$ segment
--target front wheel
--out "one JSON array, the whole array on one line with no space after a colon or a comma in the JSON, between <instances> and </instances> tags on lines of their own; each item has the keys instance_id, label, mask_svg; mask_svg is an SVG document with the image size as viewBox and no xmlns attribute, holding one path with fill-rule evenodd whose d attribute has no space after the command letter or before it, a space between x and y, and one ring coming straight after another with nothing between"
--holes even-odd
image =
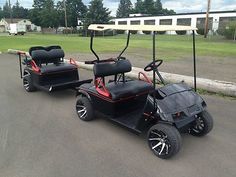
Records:
<instances>
[{"instance_id":1,"label":"front wheel","mask_svg":"<svg viewBox=\"0 0 236 177\"><path fill-rule=\"evenodd\" d=\"M208 111L204 110L206 111L201 112L200 114L196 115L196 119L194 125L190 128L189 133L194 136L203 136L207 134L212 130L213 126L213 120L212 116L208 113Z\"/></svg>"},{"instance_id":2,"label":"front wheel","mask_svg":"<svg viewBox=\"0 0 236 177\"><path fill-rule=\"evenodd\" d=\"M181 136L179 132L174 126L163 124L160 123L153 126L152 126L148 132L147 140L150 148L153 152L154 154L160 158L165 159L169 158L178 153L180 149L182 144L182 140Z\"/></svg>"},{"instance_id":3,"label":"front wheel","mask_svg":"<svg viewBox=\"0 0 236 177\"><path fill-rule=\"evenodd\" d=\"M84 121L90 121L94 119L94 111L92 107L91 101L86 97L82 96L79 96L77 101L76 104L76 111L79 118Z\"/></svg>"}]
</instances>

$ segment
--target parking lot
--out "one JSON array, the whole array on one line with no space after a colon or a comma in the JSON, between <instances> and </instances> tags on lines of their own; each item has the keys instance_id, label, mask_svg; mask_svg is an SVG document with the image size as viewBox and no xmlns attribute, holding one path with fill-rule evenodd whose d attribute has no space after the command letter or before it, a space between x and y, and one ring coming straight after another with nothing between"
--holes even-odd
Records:
<instances>
[{"instance_id":1,"label":"parking lot","mask_svg":"<svg viewBox=\"0 0 236 177\"><path fill-rule=\"evenodd\" d=\"M145 139L145 135L141 136L136 135L123 128L101 118L95 120L90 122L84 122L78 119L75 110L75 102L76 100L74 91L66 91L51 93L47 93L40 91L28 93L23 89L22 82L20 78L17 57L13 55L0 54L0 177L114 177L152 177L156 176L161 177L233 177L236 173L236 100L231 98L225 98L218 96L203 95L208 105L208 109L214 119L215 123L213 131L208 135L202 138L198 138L188 135L183 135L183 145L181 151L175 156L168 160L162 160L153 155L149 149ZM80 78L84 79L92 77L92 72L80 69Z\"/></svg>"}]
</instances>

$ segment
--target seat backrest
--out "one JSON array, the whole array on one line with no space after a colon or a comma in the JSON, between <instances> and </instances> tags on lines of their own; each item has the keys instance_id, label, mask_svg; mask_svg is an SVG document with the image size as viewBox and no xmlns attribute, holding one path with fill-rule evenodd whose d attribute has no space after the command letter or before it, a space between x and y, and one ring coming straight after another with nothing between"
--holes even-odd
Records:
<instances>
[{"instance_id":1,"label":"seat backrest","mask_svg":"<svg viewBox=\"0 0 236 177\"><path fill-rule=\"evenodd\" d=\"M32 51L37 50L44 50L49 51L53 49L61 49L61 46L55 45L51 46L46 46L48 47L39 46L35 46L30 48L29 51L30 56L32 56Z\"/></svg>"},{"instance_id":2,"label":"seat backrest","mask_svg":"<svg viewBox=\"0 0 236 177\"><path fill-rule=\"evenodd\" d=\"M132 67L130 62L128 61L130 60L119 60L114 62L98 63L94 64L93 70L95 78L99 77L103 77L115 75L120 74L126 73L131 71Z\"/></svg>"},{"instance_id":3,"label":"seat backrest","mask_svg":"<svg viewBox=\"0 0 236 177\"><path fill-rule=\"evenodd\" d=\"M34 50L30 50L31 53L30 54L32 58L35 62L38 65L52 63L56 64L60 62L61 62L65 55L63 50L59 48L53 47L55 46L51 46L49 47L36 47L38 48Z\"/></svg>"}]
</instances>

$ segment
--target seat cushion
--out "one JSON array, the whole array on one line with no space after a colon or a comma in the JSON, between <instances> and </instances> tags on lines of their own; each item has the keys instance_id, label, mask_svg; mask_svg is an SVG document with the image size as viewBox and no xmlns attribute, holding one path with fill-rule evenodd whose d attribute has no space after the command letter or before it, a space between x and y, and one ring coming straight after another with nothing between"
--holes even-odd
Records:
<instances>
[{"instance_id":1,"label":"seat cushion","mask_svg":"<svg viewBox=\"0 0 236 177\"><path fill-rule=\"evenodd\" d=\"M147 93L153 89L153 85L149 83L143 81L135 80L134 81L120 82L115 83L113 82L106 85L107 90L109 91L112 97L112 100L117 100L123 98L135 96L142 94L143 94Z\"/></svg>"},{"instance_id":2,"label":"seat cushion","mask_svg":"<svg viewBox=\"0 0 236 177\"><path fill-rule=\"evenodd\" d=\"M41 73L43 74L55 72L61 72L71 70L76 69L78 68L74 65L67 63L58 63L60 64L56 64L44 65L40 67Z\"/></svg>"}]
</instances>

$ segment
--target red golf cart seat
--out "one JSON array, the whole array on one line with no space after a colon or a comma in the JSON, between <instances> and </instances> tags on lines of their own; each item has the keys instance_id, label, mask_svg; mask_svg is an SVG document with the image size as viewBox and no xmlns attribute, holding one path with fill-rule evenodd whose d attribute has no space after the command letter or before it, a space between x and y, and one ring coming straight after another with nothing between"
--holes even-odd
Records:
<instances>
[{"instance_id":1,"label":"red golf cart seat","mask_svg":"<svg viewBox=\"0 0 236 177\"><path fill-rule=\"evenodd\" d=\"M131 97L133 97L149 93L149 91L153 89L153 88L152 84L139 80L128 80L130 81L125 80L124 74L131 71L132 67L130 62L128 61L130 60L119 60L115 62L96 63L93 68L95 79L98 80L99 78L99 84L95 84L96 88L97 91L104 96L111 98L114 101L121 99L125 99ZM105 77L108 76L116 75L118 74L123 74L123 78L121 81L111 82L105 85L104 80Z\"/></svg>"}]
</instances>

